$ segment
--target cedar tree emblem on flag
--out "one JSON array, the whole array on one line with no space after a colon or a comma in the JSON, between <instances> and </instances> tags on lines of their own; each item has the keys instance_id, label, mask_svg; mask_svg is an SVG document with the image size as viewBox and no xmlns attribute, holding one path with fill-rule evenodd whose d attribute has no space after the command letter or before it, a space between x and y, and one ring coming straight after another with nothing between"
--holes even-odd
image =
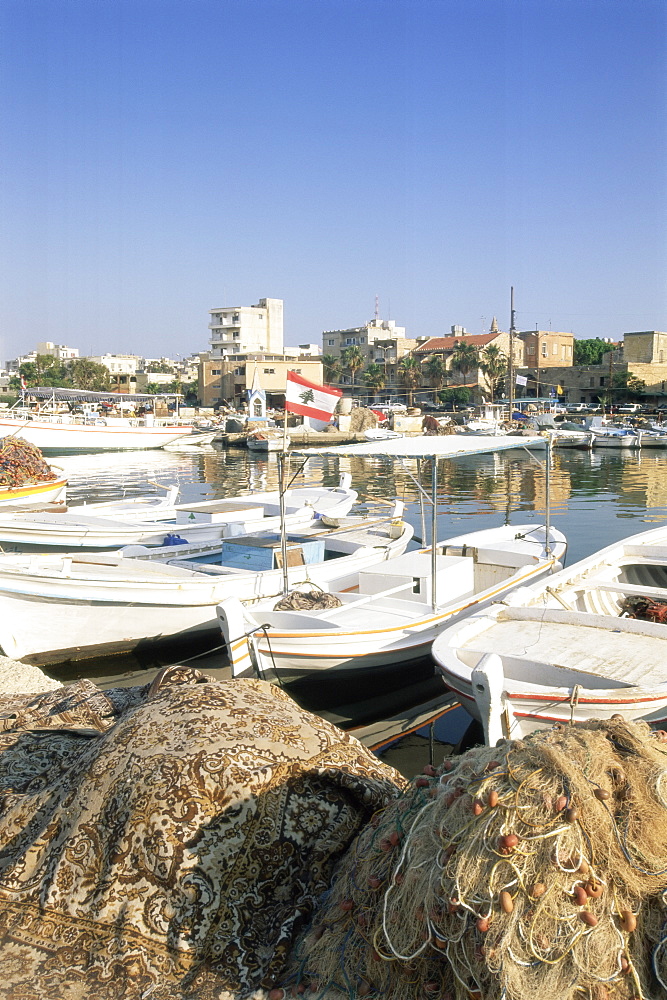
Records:
<instances>
[{"instance_id":1,"label":"cedar tree emblem on flag","mask_svg":"<svg viewBox=\"0 0 667 1000\"><path fill-rule=\"evenodd\" d=\"M342 391L310 382L297 373L290 371L287 375L285 406L287 411L314 418L326 422L330 420L338 400L342 395Z\"/></svg>"}]
</instances>

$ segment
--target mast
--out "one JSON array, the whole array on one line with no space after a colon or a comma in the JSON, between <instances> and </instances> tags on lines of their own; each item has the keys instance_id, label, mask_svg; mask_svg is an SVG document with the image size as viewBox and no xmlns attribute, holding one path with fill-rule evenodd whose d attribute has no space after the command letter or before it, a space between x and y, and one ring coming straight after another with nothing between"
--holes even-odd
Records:
<instances>
[{"instance_id":1,"label":"mast","mask_svg":"<svg viewBox=\"0 0 667 1000\"><path fill-rule=\"evenodd\" d=\"M515 322L514 295L514 287L511 285L510 318L509 343L509 361L508 366L509 384L508 395L510 411L509 416L511 420L514 407L514 350Z\"/></svg>"}]
</instances>

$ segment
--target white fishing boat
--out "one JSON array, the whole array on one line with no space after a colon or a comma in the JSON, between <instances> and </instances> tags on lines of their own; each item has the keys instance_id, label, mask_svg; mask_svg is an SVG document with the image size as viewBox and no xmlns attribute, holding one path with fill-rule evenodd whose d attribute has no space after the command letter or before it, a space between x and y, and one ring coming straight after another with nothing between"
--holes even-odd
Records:
<instances>
[{"instance_id":1,"label":"white fishing boat","mask_svg":"<svg viewBox=\"0 0 667 1000\"><path fill-rule=\"evenodd\" d=\"M415 680L410 665L427 659L433 639L446 623L466 615L517 588L559 568L566 549L565 537L556 529L526 524L488 529L456 537L437 544L435 558L430 548L408 553L385 564L359 571L353 588L329 589L324 605L306 610L282 610L283 604L265 600L244 607L233 597L220 604L219 618L235 676L256 675L292 685L324 675L347 692L372 683L378 690L397 678ZM432 663L424 668L432 675Z\"/></svg>"},{"instance_id":2,"label":"white fishing boat","mask_svg":"<svg viewBox=\"0 0 667 1000\"><path fill-rule=\"evenodd\" d=\"M0 512L0 544L18 549L56 549L63 551L78 549L117 549L127 545L162 546L169 537L187 542L219 540L224 537L266 529L277 530L280 525L280 498L278 490L228 498L178 504L169 502L172 496L152 498L143 497L71 507L60 506L52 510ZM338 487L296 487L285 491L285 523L290 528L306 524L318 516L340 517L348 514L358 494L349 488L350 476L343 476Z\"/></svg>"},{"instance_id":3,"label":"white fishing boat","mask_svg":"<svg viewBox=\"0 0 667 1000\"><path fill-rule=\"evenodd\" d=\"M471 715L484 723L491 742L503 735L517 738L537 728L589 719L609 719L614 713L659 724L667 720L667 629L662 622L667 621L667 526L663 526L630 537L605 548L537 585L514 591L506 600L444 630L435 641L432 654L447 686L456 693Z\"/></svg>"},{"instance_id":4,"label":"white fishing boat","mask_svg":"<svg viewBox=\"0 0 667 1000\"><path fill-rule=\"evenodd\" d=\"M591 431L562 429L554 429L547 432L551 437L553 447L557 448L590 449L592 446L592 436Z\"/></svg>"},{"instance_id":5,"label":"white fishing boat","mask_svg":"<svg viewBox=\"0 0 667 1000\"><path fill-rule=\"evenodd\" d=\"M187 563L181 548L171 548L172 562L164 562L170 551L161 553L162 559L128 558L131 553L40 553L0 554L0 647L7 656L39 664L56 663L133 649L137 645L177 636L191 639L194 633L220 634L215 611L219 602L232 595L248 602L267 595L280 595L286 576L290 586L307 581L321 588L350 586L361 568L384 562L403 553L412 535L412 528L393 514L389 518L344 518L339 526L329 527L323 518L311 520L303 530L288 531L284 546L280 534L267 532L226 539L221 545L218 564L195 561L196 554L189 548ZM210 550L198 554L211 559Z\"/></svg>"},{"instance_id":6,"label":"white fishing boat","mask_svg":"<svg viewBox=\"0 0 667 1000\"><path fill-rule=\"evenodd\" d=\"M634 447L638 447L640 443L640 438L636 431L628 427L601 426L603 427L591 427L592 439L592 447L597 448L629 449Z\"/></svg>"},{"instance_id":7,"label":"white fishing boat","mask_svg":"<svg viewBox=\"0 0 667 1000\"><path fill-rule=\"evenodd\" d=\"M664 429L660 430L652 429L638 429L637 432L639 440L639 447L644 448L662 448L667 447L667 433Z\"/></svg>"},{"instance_id":8,"label":"white fishing boat","mask_svg":"<svg viewBox=\"0 0 667 1000\"><path fill-rule=\"evenodd\" d=\"M290 441L289 436L283 434L283 431L278 428L262 428L249 433L246 439L246 445L248 449L255 452L268 453L280 452L289 447Z\"/></svg>"},{"instance_id":9,"label":"white fishing boat","mask_svg":"<svg viewBox=\"0 0 667 1000\"><path fill-rule=\"evenodd\" d=\"M31 507L56 502L63 502L66 496L67 478L62 469L52 466L54 478L33 482L29 482L16 486L0 486L0 510L9 507Z\"/></svg>"}]
</instances>

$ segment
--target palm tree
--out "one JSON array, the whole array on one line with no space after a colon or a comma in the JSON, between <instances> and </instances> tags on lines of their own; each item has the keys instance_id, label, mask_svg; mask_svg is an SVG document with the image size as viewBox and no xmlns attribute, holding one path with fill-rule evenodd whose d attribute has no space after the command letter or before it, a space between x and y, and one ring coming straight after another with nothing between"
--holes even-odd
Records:
<instances>
[{"instance_id":1,"label":"palm tree","mask_svg":"<svg viewBox=\"0 0 667 1000\"><path fill-rule=\"evenodd\" d=\"M360 369L364 367L365 361L365 356L359 346L355 345L351 345L343 349L341 356L341 360L343 367L350 373L352 380L352 386L354 386L356 381L356 374Z\"/></svg>"},{"instance_id":2,"label":"palm tree","mask_svg":"<svg viewBox=\"0 0 667 1000\"><path fill-rule=\"evenodd\" d=\"M438 393L442 388L448 376L446 365L441 355L432 354L423 365L423 369L435 389L434 396L434 403L438 403Z\"/></svg>"},{"instance_id":3,"label":"palm tree","mask_svg":"<svg viewBox=\"0 0 667 1000\"><path fill-rule=\"evenodd\" d=\"M495 399L495 394L500 382L505 378L508 368L508 358L497 344L490 344L481 352L480 366L486 377L489 386L491 397L491 404Z\"/></svg>"},{"instance_id":4,"label":"palm tree","mask_svg":"<svg viewBox=\"0 0 667 1000\"><path fill-rule=\"evenodd\" d=\"M336 384L340 382L343 369L341 359L334 355L328 354L322 355L323 373L323 378L326 383L331 383Z\"/></svg>"},{"instance_id":5,"label":"palm tree","mask_svg":"<svg viewBox=\"0 0 667 1000\"><path fill-rule=\"evenodd\" d=\"M479 368L479 357L477 349L471 344L463 340L459 340L456 344L453 352L451 366L455 369L459 371L464 381L472 370Z\"/></svg>"},{"instance_id":6,"label":"palm tree","mask_svg":"<svg viewBox=\"0 0 667 1000\"><path fill-rule=\"evenodd\" d=\"M414 390L420 385L422 378L421 364L414 356L406 356L399 362L398 371L401 380L408 390L408 405L412 406Z\"/></svg>"},{"instance_id":7,"label":"palm tree","mask_svg":"<svg viewBox=\"0 0 667 1000\"><path fill-rule=\"evenodd\" d=\"M386 384L386 375L384 365L377 363L370 363L367 367L363 374L362 378L365 386L370 389L376 394L384 389Z\"/></svg>"}]
</instances>

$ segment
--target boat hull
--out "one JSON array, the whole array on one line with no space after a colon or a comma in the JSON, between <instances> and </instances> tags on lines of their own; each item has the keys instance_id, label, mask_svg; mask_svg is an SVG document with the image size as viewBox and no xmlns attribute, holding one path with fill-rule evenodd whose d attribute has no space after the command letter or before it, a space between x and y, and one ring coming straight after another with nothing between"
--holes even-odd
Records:
<instances>
[{"instance_id":1,"label":"boat hull","mask_svg":"<svg viewBox=\"0 0 667 1000\"><path fill-rule=\"evenodd\" d=\"M60 469L53 469L58 478L50 480L13 487L0 487L0 509L20 505L28 505L32 503L47 503L57 501L64 501L66 496L67 479Z\"/></svg>"},{"instance_id":2,"label":"boat hull","mask_svg":"<svg viewBox=\"0 0 667 1000\"><path fill-rule=\"evenodd\" d=\"M0 645L6 656L41 665L134 649L139 643L161 640L188 630L218 630L215 607L229 596L248 601L283 593L283 569L251 572L214 567L211 573L194 571L188 566L164 565L111 553L83 553L79 554L0 556ZM288 567L289 586L309 581L323 587L332 586L343 588L352 585L361 569L372 566L403 552L413 534L407 523L396 539L387 525L385 538L371 536L370 543L321 563Z\"/></svg>"},{"instance_id":3,"label":"boat hull","mask_svg":"<svg viewBox=\"0 0 667 1000\"><path fill-rule=\"evenodd\" d=\"M180 426L114 426L110 424L105 426L59 423L33 420L23 421L0 418L0 436L13 435L37 446L44 454L60 454L103 451L156 449L190 435L191 428Z\"/></svg>"}]
</instances>

